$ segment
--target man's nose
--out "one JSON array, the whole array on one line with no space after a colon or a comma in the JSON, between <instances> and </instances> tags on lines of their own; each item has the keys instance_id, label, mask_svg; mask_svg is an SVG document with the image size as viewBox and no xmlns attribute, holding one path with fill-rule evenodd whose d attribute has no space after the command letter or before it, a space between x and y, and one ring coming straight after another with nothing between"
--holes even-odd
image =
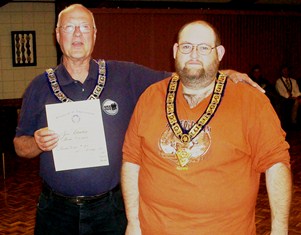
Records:
<instances>
[{"instance_id":1,"label":"man's nose","mask_svg":"<svg viewBox=\"0 0 301 235\"><path fill-rule=\"evenodd\" d=\"M198 55L199 55L197 46L193 46L191 53L190 53L192 58L198 57Z\"/></svg>"},{"instance_id":2,"label":"man's nose","mask_svg":"<svg viewBox=\"0 0 301 235\"><path fill-rule=\"evenodd\" d=\"M81 34L80 26L75 26L74 30L74 34L79 35L77 34Z\"/></svg>"}]
</instances>

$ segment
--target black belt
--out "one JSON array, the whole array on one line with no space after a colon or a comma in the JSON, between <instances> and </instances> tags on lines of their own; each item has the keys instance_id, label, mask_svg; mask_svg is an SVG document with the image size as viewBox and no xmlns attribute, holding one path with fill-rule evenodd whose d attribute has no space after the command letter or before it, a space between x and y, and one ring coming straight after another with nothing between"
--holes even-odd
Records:
<instances>
[{"instance_id":1,"label":"black belt","mask_svg":"<svg viewBox=\"0 0 301 235\"><path fill-rule=\"evenodd\" d=\"M52 190L50 186L46 183L44 181L42 188L42 192L45 196L50 197L52 197L51 196L60 200L68 201L69 202L73 204L79 205L92 203L104 198L119 190L120 189L120 185L118 185L111 190L94 196L66 196L56 192Z\"/></svg>"}]
</instances>

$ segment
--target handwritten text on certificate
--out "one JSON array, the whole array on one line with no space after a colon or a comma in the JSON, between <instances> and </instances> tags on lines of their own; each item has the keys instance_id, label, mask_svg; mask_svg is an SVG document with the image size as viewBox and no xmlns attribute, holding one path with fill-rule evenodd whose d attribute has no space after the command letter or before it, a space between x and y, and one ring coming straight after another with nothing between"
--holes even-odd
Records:
<instances>
[{"instance_id":1,"label":"handwritten text on certificate","mask_svg":"<svg viewBox=\"0 0 301 235\"><path fill-rule=\"evenodd\" d=\"M57 146L53 150L54 163L57 171L76 169L109 165L104 129L99 100L89 100L63 103L46 105L46 110L48 126L49 129L55 131L59 136L59 141Z\"/></svg>"}]
</instances>

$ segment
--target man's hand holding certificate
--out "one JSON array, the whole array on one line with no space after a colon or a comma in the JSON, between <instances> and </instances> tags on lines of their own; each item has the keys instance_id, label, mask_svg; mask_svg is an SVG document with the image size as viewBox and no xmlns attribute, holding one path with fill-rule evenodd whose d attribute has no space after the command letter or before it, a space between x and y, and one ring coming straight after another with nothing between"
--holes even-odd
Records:
<instances>
[{"instance_id":1,"label":"man's hand holding certificate","mask_svg":"<svg viewBox=\"0 0 301 235\"><path fill-rule=\"evenodd\" d=\"M99 100L87 100L85 101L80 101L46 105L47 120L49 129L55 131L59 136L59 141L57 146L53 150L54 163L57 171L109 165L105 136Z\"/></svg>"}]
</instances>

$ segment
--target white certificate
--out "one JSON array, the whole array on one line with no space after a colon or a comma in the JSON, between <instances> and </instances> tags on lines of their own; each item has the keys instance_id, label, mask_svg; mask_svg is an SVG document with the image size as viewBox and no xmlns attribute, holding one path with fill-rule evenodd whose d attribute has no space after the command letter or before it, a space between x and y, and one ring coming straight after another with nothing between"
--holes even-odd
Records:
<instances>
[{"instance_id":1,"label":"white certificate","mask_svg":"<svg viewBox=\"0 0 301 235\"><path fill-rule=\"evenodd\" d=\"M56 171L102 166L106 166L109 165L104 129L99 100L89 100L63 103L46 105L46 111L48 126L49 129L55 131L59 136L58 145L53 150L54 163Z\"/></svg>"}]
</instances>

